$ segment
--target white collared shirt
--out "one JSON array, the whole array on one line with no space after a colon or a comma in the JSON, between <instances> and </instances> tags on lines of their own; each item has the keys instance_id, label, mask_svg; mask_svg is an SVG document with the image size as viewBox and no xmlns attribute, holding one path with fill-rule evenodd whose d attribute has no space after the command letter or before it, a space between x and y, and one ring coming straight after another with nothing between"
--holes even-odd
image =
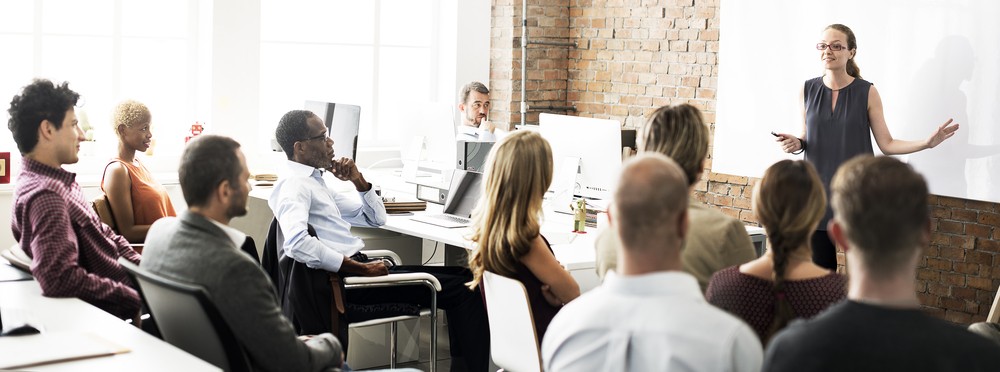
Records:
<instances>
[{"instance_id":1,"label":"white collared shirt","mask_svg":"<svg viewBox=\"0 0 1000 372\"><path fill-rule=\"evenodd\" d=\"M497 136L493 133L485 129L470 126L462 124L457 126L456 135L456 139L461 141L472 142L497 142Z\"/></svg>"},{"instance_id":2,"label":"white collared shirt","mask_svg":"<svg viewBox=\"0 0 1000 372\"><path fill-rule=\"evenodd\" d=\"M750 327L735 317L707 303L700 290L696 279L688 273L670 271L636 276L618 276L610 272L602 286L588 292L565 306L552 321L544 337L541 349L545 371L759 371L762 363L762 348L759 340Z\"/></svg>"},{"instance_id":3,"label":"white collared shirt","mask_svg":"<svg viewBox=\"0 0 1000 372\"><path fill-rule=\"evenodd\" d=\"M373 191L359 192L360 200L338 193L327 187L320 170L288 159L285 171L276 184L268 203L279 223L278 240L282 245L284 254L299 262L305 263L308 267L321 269L331 272L338 272L345 257L352 256L364 247L364 242L350 233L351 226L378 227L385 224L387 217L382 199ZM306 224L312 225L317 234L316 238L309 236Z\"/></svg>"},{"instance_id":4,"label":"white collared shirt","mask_svg":"<svg viewBox=\"0 0 1000 372\"><path fill-rule=\"evenodd\" d=\"M246 234L234 228L227 225L221 223L213 219L206 216L202 216L206 219L221 229L234 244L237 249L240 249L246 240Z\"/></svg>"}]
</instances>

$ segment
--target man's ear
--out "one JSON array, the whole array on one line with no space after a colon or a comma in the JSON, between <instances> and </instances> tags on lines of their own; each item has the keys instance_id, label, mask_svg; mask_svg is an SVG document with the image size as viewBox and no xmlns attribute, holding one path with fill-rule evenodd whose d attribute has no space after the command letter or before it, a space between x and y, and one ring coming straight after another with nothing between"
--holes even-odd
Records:
<instances>
[{"instance_id":1,"label":"man's ear","mask_svg":"<svg viewBox=\"0 0 1000 372\"><path fill-rule=\"evenodd\" d=\"M53 138L54 134L58 130L53 123L46 119L41 122L39 126L38 131L39 140L43 139L41 138L49 139Z\"/></svg>"},{"instance_id":2,"label":"man's ear","mask_svg":"<svg viewBox=\"0 0 1000 372\"><path fill-rule=\"evenodd\" d=\"M229 180L223 180L215 189L214 195L217 199L219 203L223 203L227 202L230 198L233 191L230 184Z\"/></svg>"},{"instance_id":3,"label":"man's ear","mask_svg":"<svg viewBox=\"0 0 1000 372\"><path fill-rule=\"evenodd\" d=\"M687 209L680 213L678 222L677 231L678 236L681 240L685 239L690 226L690 222Z\"/></svg>"},{"instance_id":4,"label":"man's ear","mask_svg":"<svg viewBox=\"0 0 1000 372\"><path fill-rule=\"evenodd\" d=\"M124 134L124 127L126 127L122 124L119 124L116 128L115 130L117 135L120 136Z\"/></svg>"},{"instance_id":5,"label":"man's ear","mask_svg":"<svg viewBox=\"0 0 1000 372\"><path fill-rule=\"evenodd\" d=\"M831 219L828 224L827 232L830 239L846 253L849 248L848 240L846 237L846 232L844 227L835 219ZM818 231L814 233L822 233Z\"/></svg>"},{"instance_id":6,"label":"man's ear","mask_svg":"<svg viewBox=\"0 0 1000 372\"><path fill-rule=\"evenodd\" d=\"M465 110L465 106L464 101L463 103L459 103L457 106L459 111L462 112L466 111Z\"/></svg>"}]
</instances>

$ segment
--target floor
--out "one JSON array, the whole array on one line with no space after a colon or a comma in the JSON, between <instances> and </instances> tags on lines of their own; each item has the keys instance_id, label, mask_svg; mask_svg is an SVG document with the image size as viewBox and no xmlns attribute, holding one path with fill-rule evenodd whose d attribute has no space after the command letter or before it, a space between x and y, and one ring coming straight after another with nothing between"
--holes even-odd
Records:
<instances>
[{"instance_id":1,"label":"floor","mask_svg":"<svg viewBox=\"0 0 1000 372\"><path fill-rule=\"evenodd\" d=\"M438 323L438 361L436 371L441 372L450 371L461 372L466 370L460 366L454 366L457 368L452 370L452 362L450 358L450 353L449 338L447 330L446 318L441 311ZM430 371L430 364L429 360L430 352L429 348L430 340L430 321L420 321L420 360L416 362L401 363L397 365L397 368L414 368L423 371ZM389 368L389 366L385 365L374 369Z\"/></svg>"}]
</instances>

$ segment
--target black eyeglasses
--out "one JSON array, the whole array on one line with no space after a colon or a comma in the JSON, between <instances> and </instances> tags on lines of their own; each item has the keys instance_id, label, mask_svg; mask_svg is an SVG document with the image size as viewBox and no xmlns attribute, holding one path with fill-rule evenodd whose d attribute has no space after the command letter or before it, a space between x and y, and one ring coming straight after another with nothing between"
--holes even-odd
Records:
<instances>
[{"instance_id":1,"label":"black eyeglasses","mask_svg":"<svg viewBox=\"0 0 1000 372\"><path fill-rule=\"evenodd\" d=\"M821 51L826 49L828 48L832 51L839 51L843 50L848 49L847 47L841 44L835 44L817 43L816 45L816 49Z\"/></svg>"},{"instance_id":2,"label":"black eyeglasses","mask_svg":"<svg viewBox=\"0 0 1000 372\"><path fill-rule=\"evenodd\" d=\"M322 134L305 139L298 141L300 142L304 142L316 140L325 140L330 137L325 133L323 134Z\"/></svg>"}]
</instances>

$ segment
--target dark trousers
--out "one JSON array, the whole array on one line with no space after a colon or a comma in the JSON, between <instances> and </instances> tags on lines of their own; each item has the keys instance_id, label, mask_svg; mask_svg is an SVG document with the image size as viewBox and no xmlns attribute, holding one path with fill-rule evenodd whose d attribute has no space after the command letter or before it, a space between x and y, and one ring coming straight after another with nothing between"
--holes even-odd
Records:
<instances>
[{"instance_id":1,"label":"dark trousers","mask_svg":"<svg viewBox=\"0 0 1000 372\"><path fill-rule=\"evenodd\" d=\"M826 230L816 230L811 239L811 243L813 255L812 256L813 262L817 265L830 270L836 271L837 266L836 247L832 240L830 238Z\"/></svg>"},{"instance_id":2,"label":"dark trousers","mask_svg":"<svg viewBox=\"0 0 1000 372\"><path fill-rule=\"evenodd\" d=\"M390 269L390 273L403 273L424 272L435 276L441 284L442 289L437 295L438 308L446 310L452 357L463 356L470 371L486 371L489 366L490 340L488 319L483 301L479 289L471 290L464 284L472 280L471 272L466 268L450 266L441 267L429 266L397 266ZM349 289L346 294L346 302L354 304L405 303L419 304L422 308L430 306L430 299L428 289L422 286L404 286L385 288L363 288Z\"/></svg>"}]
</instances>

